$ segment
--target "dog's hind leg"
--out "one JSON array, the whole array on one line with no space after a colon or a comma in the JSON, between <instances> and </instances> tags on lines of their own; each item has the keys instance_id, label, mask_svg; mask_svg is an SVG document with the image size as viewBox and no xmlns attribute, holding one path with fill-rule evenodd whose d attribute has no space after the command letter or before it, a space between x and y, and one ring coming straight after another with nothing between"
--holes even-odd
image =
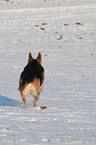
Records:
<instances>
[{"instance_id":1,"label":"dog's hind leg","mask_svg":"<svg viewBox=\"0 0 96 145\"><path fill-rule=\"evenodd\" d=\"M21 94L23 102L24 102L26 108L27 106L27 100L30 93L31 86L30 83L29 83L24 90L23 90Z\"/></svg>"},{"instance_id":2,"label":"dog's hind leg","mask_svg":"<svg viewBox=\"0 0 96 145\"><path fill-rule=\"evenodd\" d=\"M36 103L37 97L34 97L33 106L36 107L37 106Z\"/></svg>"},{"instance_id":3,"label":"dog's hind leg","mask_svg":"<svg viewBox=\"0 0 96 145\"><path fill-rule=\"evenodd\" d=\"M23 102L24 102L26 109L27 107L27 98L25 98L27 97L23 98Z\"/></svg>"},{"instance_id":4,"label":"dog's hind leg","mask_svg":"<svg viewBox=\"0 0 96 145\"><path fill-rule=\"evenodd\" d=\"M26 108L27 108L27 97L26 96L22 96L22 99L24 103Z\"/></svg>"},{"instance_id":5,"label":"dog's hind leg","mask_svg":"<svg viewBox=\"0 0 96 145\"><path fill-rule=\"evenodd\" d=\"M24 103L26 108L27 108L27 102L28 94L26 94L23 92L21 92L22 99Z\"/></svg>"}]
</instances>

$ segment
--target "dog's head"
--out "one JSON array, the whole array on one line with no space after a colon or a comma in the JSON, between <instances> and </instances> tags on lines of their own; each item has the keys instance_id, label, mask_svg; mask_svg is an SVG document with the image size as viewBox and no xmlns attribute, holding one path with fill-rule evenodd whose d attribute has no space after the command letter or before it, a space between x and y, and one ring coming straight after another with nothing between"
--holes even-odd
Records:
<instances>
[{"instance_id":1,"label":"dog's head","mask_svg":"<svg viewBox=\"0 0 96 145\"><path fill-rule=\"evenodd\" d=\"M40 51L36 59L41 65L42 62L41 55ZM28 63L33 60L35 59L33 58L31 52L30 51L29 54Z\"/></svg>"}]
</instances>

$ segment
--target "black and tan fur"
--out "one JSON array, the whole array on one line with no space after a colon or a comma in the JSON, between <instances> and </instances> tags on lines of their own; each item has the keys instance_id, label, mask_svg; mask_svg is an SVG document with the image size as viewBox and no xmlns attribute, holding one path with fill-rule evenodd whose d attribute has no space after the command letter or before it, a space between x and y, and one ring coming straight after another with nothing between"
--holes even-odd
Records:
<instances>
[{"instance_id":1,"label":"black and tan fur","mask_svg":"<svg viewBox=\"0 0 96 145\"><path fill-rule=\"evenodd\" d=\"M27 99L30 93L34 98L33 105L34 106L36 106L36 101L38 100L43 87L44 81L44 69L41 64L42 63L41 54L40 52L35 60L34 58L33 58L30 52L29 54L28 63L25 67L23 71L20 76L19 85L18 91L19 90L20 92L22 97L23 103L24 101L26 108L27 106Z\"/></svg>"}]
</instances>

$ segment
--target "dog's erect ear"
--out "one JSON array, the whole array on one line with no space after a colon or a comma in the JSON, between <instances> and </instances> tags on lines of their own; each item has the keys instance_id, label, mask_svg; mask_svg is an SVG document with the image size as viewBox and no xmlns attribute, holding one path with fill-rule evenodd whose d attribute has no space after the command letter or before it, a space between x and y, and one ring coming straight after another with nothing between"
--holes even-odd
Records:
<instances>
[{"instance_id":1,"label":"dog's erect ear","mask_svg":"<svg viewBox=\"0 0 96 145\"><path fill-rule=\"evenodd\" d=\"M42 62L41 55L40 51L37 57L37 61L41 64Z\"/></svg>"},{"instance_id":2,"label":"dog's erect ear","mask_svg":"<svg viewBox=\"0 0 96 145\"><path fill-rule=\"evenodd\" d=\"M40 60L41 60L41 54L40 51L37 58Z\"/></svg>"},{"instance_id":3,"label":"dog's erect ear","mask_svg":"<svg viewBox=\"0 0 96 145\"><path fill-rule=\"evenodd\" d=\"M33 57L32 56L30 51L29 54L28 63L31 59L32 60Z\"/></svg>"}]
</instances>

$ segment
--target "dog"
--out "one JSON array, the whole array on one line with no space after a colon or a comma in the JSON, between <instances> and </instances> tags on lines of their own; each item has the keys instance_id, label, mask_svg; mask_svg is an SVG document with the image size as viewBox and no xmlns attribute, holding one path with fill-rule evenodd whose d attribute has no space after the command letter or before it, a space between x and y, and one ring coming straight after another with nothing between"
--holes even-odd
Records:
<instances>
[{"instance_id":1,"label":"dog","mask_svg":"<svg viewBox=\"0 0 96 145\"><path fill-rule=\"evenodd\" d=\"M40 99L39 98L41 92L43 88L44 82L44 69L42 65L42 62L41 53L39 53L36 59L33 58L31 52L29 52L29 55L28 62L20 76L19 82L19 86L18 90L20 91L22 98L23 101L25 105L26 108L27 106L27 100L30 93L34 98L33 105L35 108L37 105L36 106L36 101Z\"/></svg>"}]
</instances>

